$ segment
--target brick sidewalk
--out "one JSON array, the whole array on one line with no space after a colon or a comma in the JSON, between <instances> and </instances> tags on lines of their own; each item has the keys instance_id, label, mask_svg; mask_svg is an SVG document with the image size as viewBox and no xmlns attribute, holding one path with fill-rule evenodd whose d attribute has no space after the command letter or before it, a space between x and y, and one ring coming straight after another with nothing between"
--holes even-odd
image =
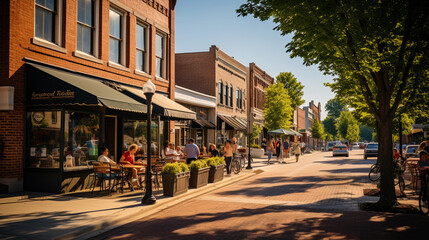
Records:
<instances>
[{"instance_id":1,"label":"brick sidewalk","mask_svg":"<svg viewBox=\"0 0 429 240\"><path fill-rule=\"evenodd\" d=\"M417 238L421 235L429 222L427 217L418 215L366 212L360 211L357 206L360 202L375 202L379 198L363 196L363 188L374 188L373 184L369 183L367 175L369 167L375 160L362 160L362 151L352 151L351 158L332 158L329 153L316 153L302 157L298 163L293 163L292 159L288 159L288 164L277 164L264 167L265 172L167 209L153 216L139 220L96 237L95 239L250 239L391 239Z\"/></svg>"}]
</instances>

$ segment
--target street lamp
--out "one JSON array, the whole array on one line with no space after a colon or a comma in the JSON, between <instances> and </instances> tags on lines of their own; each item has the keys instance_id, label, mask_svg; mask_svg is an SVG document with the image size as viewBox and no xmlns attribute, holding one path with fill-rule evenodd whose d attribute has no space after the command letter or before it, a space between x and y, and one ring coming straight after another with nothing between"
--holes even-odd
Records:
<instances>
[{"instance_id":1,"label":"street lamp","mask_svg":"<svg viewBox=\"0 0 429 240\"><path fill-rule=\"evenodd\" d=\"M152 107L151 105L152 97L156 91L156 86L150 81L152 80L149 80L144 84L143 89L143 93L144 93L146 97L147 111L147 163L145 181L146 185L146 189L145 194L142 200L143 205L144 204L154 204L156 201L156 199L152 192L152 188L151 153L151 129Z\"/></svg>"},{"instance_id":2,"label":"street lamp","mask_svg":"<svg viewBox=\"0 0 429 240\"><path fill-rule=\"evenodd\" d=\"M250 154L251 146L251 140L250 140L252 132L253 132L253 117L254 117L252 113L250 113L249 116L248 133L249 131L248 138L248 164L246 168L247 169L249 170L252 169L251 162L251 152Z\"/></svg>"}]
</instances>

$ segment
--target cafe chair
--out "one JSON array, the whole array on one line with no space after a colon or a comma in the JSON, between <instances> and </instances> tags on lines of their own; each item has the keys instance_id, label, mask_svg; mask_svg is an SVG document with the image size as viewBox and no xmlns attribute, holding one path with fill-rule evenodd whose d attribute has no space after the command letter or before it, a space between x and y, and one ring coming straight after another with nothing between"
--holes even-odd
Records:
<instances>
[{"instance_id":1,"label":"cafe chair","mask_svg":"<svg viewBox=\"0 0 429 240\"><path fill-rule=\"evenodd\" d=\"M152 167L152 179L157 190L159 190L160 186L160 183L159 178L162 177L162 169L165 163L166 162L160 161L157 162L156 161Z\"/></svg>"},{"instance_id":2,"label":"cafe chair","mask_svg":"<svg viewBox=\"0 0 429 240\"><path fill-rule=\"evenodd\" d=\"M100 187L100 191L106 190L105 189L105 181L107 180L109 181L107 190L111 191L110 190L111 185L111 181L114 180L114 186L117 179L117 173L113 172L112 173L111 166L109 163L95 162L94 161L93 166L95 177L95 182L99 181ZM94 192L95 187L96 183L93 186L92 192Z\"/></svg>"}]
</instances>

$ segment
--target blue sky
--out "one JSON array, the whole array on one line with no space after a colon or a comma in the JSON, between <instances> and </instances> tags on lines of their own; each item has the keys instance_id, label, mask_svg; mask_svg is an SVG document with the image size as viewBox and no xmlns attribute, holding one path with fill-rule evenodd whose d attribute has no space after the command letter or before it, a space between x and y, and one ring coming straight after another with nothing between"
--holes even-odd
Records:
<instances>
[{"instance_id":1,"label":"blue sky","mask_svg":"<svg viewBox=\"0 0 429 240\"><path fill-rule=\"evenodd\" d=\"M304 93L305 105L308 105L309 101L321 102L322 106L322 120L326 115L324 109L324 105L329 99L335 97L329 88L325 87L322 83L331 81L332 76L323 75L316 66L305 67L301 58L290 58L288 53L286 53L285 45L290 41L291 36L281 36L279 32L272 30L276 26L270 21L261 22L251 16L243 17L237 17L235 10L242 4L246 2L245 0L178 0L176 8L176 53L208 51L211 45L216 45L223 51L236 59L246 66L251 62L255 62L260 68L264 70L274 78L281 72L292 72L295 76L304 86Z\"/></svg>"}]
</instances>

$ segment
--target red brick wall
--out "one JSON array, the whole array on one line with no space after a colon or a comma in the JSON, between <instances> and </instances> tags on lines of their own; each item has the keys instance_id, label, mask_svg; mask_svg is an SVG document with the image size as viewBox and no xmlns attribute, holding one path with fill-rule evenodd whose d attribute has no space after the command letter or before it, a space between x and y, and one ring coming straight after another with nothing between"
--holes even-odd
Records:
<instances>
[{"instance_id":1,"label":"red brick wall","mask_svg":"<svg viewBox=\"0 0 429 240\"><path fill-rule=\"evenodd\" d=\"M215 85L214 78L215 80L215 54L212 50L207 52L179 53L175 55L176 84L180 86L212 96L216 96Z\"/></svg>"},{"instance_id":2,"label":"red brick wall","mask_svg":"<svg viewBox=\"0 0 429 240\"><path fill-rule=\"evenodd\" d=\"M7 10L10 2L10 34L9 38L4 37L0 38L0 46L8 46L9 55L4 48L0 48L0 85L8 85L15 86L15 111L0 111L0 140L6 141L5 159L0 160L0 178L21 178L23 173L24 141L25 102L24 95L25 91L24 86L25 74L24 63L26 58L84 73L121 82L142 86L150 77L156 85L158 90L166 92L174 92L174 62L174 11L169 0L156 0L159 4L155 6L161 11L161 5L168 9L162 13L147 3L152 1L132 0L114 0L127 8L123 10L131 9L126 19L128 28L127 35L127 60L126 66L130 71L124 71L108 66L109 34L109 8L110 4L108 0L100 0L100 13L99 58L104 62L100 64L73 56L73 53L76 49L76 34L77 0L70 0L64 1L63 29L64 33L62 47L68 50L66 54L33 44L31 40L34 36L34 15L35 9L34 0L22 0L18 1L0 1L1 12ZM150 71L147 77L134 74L135 64L135 33L136 15L143 16L150 26ZM155 36L157 28L169 32L167 40L167 67L166 78L172 82L159 80L155 75ZM0 20L3 26L9 26L9 23L4 23L8 17L2 12ZM5 36L4 32L8 31L6 27L2 27L0 33ZM4 62L9 60L9 66ZM5 39L9 39L10 43Z\"/></svg>"}]
</instances>

